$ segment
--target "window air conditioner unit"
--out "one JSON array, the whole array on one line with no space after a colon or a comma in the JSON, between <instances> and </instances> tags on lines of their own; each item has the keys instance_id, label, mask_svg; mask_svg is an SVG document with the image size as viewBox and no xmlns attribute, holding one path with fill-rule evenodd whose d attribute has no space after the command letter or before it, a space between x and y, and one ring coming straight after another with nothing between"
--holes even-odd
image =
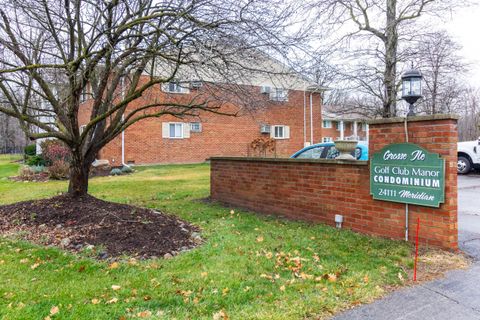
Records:
<instances>
[{"instance_id":1,"label":"window air conditioner unit","mask_svg":"<svg viewBox=\"0 0 480 320\"><path fill-rule=\"evenodd\" d=\"M190 87L193 88L198 88L202 87L203 84L202 81L193 81L190 83Z\"/></svg>"},{"instance_id":2,"label":"window air conditioner unit","mask_svg":"<svg viewBox=\"0 0 480 320\"><path fill-rule=\"evenodd\" d=\"M263 133L270 133L271 131L271 126L269 125L263 124L262 126L261 124L260 132Z\"/></svg>"},{"instance_id":3,"label":"window air conditioner unit","mask_svg":"<svg viewBox=\"0 0 480 320\"><path fill-rule=\"evenodd\" d=\"M261 86L260 91L263 94L269 94L271 92L271 88L268 86Z\"/></svg>"}]
</instances>

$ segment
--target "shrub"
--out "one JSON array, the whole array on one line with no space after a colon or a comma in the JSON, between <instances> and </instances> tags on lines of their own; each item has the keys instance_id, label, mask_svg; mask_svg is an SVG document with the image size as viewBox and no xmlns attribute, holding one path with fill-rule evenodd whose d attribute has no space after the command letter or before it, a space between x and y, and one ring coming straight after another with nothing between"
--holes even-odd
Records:
<instances>
[{"instance_id":1,"label":"shrub","mask_svg":"<svg viewBox=\"0 0 480 320\"><path fill-rule=\"evenodd\" d=\"M30 169L36 174L37 174L41 173L45 171L45 166L41 165L33 165L35 166L31 166Z\"/></svg>"},{"instance_id":2,"label":"shrub","mask_svg":"<svg viewBox=\"0 0 480 320\"><path fill-rule=\"evenodd\" d=\"M62 142L58 140L46 140L41 144L42 150L42 155L47 165L53 165L54 162L58 161L69 162L71 157L70 151L66 145Z\"/></svg>"},{"instance_id":3,"label":"shrub","mask_svg":"<svg viewBox=\"0 0 480 320\"><path fill-rule=\"evenodd\" d=\"M115 168L110 171L110 175L114 176L121 175L122 175L122 170L118 168Z\"/></svg>"},{"instance_id":4,"label":"shrub","mask_svg":"<svg viewBox=\"0 0 480 320\"><path fill-rule=\"evenodd\" d=\"M35 172L28 166L22 166L19 171L19 175L18 176L21 180L26 181L30 181L34 180L35 176Z\"/></svg>"},{"instance_id":5,"label":"shrub","mask_svg":"<svg viewBox=\"0 0 480 320\"><path fill-rule=\"evenodd\" d=\"M36 144L30 144L32 145L27 145L24 149L24 154L27 156L32 156L36 155Z\"/></svg>"},{"instance_id":6,"label":"shrub","mask_svg":"<svg viewBox=\"0 0 480 320\"><path fill-rule=\"evenodd\" d=\"M68 178L69 174L69 164L66 162L62 160L56 160L48 167L48 170L49 178L52 179L56 180L60 180Z\"/></svg>"},{"instance_id":7,"label":"shrub","mask_svg":"<svg viewBox=\"0 0 480 320\"><path fill-rule=\"evenodd\" d=\"M32 156L27 156L26 159L25 163L29 166L45 166L46 162L42 156L40 155L34 155Z\"/></svg>"},{"instance_id":8,"label":"shrub","mask_svg":"<svg viewBox=\"0 0 480 320\"><path fill-rule=\"evenodd\" d=\"M125 174L133 173L135 171L129 166L126 165L121 168L121 172Z\"/></svg>"}]
</instances>

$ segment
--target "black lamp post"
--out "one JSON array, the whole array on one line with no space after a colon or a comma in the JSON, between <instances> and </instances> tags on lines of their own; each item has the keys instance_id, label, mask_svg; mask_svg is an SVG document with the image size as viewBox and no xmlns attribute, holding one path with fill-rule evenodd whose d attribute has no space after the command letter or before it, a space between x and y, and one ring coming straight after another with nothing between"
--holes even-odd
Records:
<instances>
[{"instance_id":1,"label":"black lamp post","mask_svg":"<svg viewBox=\"0 0 480 320\"><path fill-rule=\"evenodd\" d=\"M409 111L407 116L415 116L414 109L414 104L418 99L422 97L422 89L421 85L422 81L422 75L418 70L412 69L405 72L402 76L402 97L409 105Z\"/></svg>"}]
</instances>

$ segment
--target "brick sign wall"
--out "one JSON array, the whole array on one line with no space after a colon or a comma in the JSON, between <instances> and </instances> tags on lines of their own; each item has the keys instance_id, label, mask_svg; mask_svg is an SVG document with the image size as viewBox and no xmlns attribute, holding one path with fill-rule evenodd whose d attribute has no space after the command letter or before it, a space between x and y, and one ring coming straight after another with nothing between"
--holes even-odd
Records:
<instances>
[{"instance_id":1,"label":"brick sign wall","mask_svg":"<svg viewBox=\"0 0 480 320\"><path fill-rule=\"evenodd\" d=\"M238 158L212 158L211 193L212 199L259 212L282 215L292 218L326 223L333 226L335 214L342 214L344 218L343 227L359 232L403 240L405 232L405 204L374 200L370 194L369 180L370 174L369 163L325 160L260 159ZM458 242L457 221L457 176L456 172L457 128L456 117L447 115L408 118L408 140L445 159L445 202L437 208L410 205L410 229L414 230L416 218L420 217L422 224L420 238L421 243L453 250L457 249ZM387 144L402 143L406 140L403 118L377 120L370 123L369 155L380 151ZM414 233L410 232L410 240L414 239Z\"/></svg>"}]
</instances>

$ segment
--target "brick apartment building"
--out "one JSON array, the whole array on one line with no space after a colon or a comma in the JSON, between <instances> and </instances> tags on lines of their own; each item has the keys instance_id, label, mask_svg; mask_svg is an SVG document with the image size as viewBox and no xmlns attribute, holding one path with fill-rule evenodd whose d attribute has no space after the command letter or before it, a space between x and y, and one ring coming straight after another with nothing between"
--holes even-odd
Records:
<instances>
[{"instance_id":1,"label":"brick apartment building","mask_svg":"<svg viewBox=\"0 0 480 320\"><path fill-rule=\"evenodd\" d=\"M322 131L322 142L329 142L337 140L349 139L363 141L368 141L368 130L369 130L366 117L353 113L344 114L335 112L332 107L325 107L322 111L322 125L321 123Z\"/></svg>"},{"instance_id":2,"label":"brick apartment building","mask_svg":"<svg viewBox=\"0 0 480 320\"><path fill-rule=\"evenodd\" d=\"M276 143L276 150L267 156L287 157L306 145L322 141L321 87L307 85L303 79L290 77L290 81L278 82L268 78L257 78L248 85L252 96L258 101L264 101L258 107L242 108L234 103L224 103L219 111L240 113L237 117L221 115L203 111L195 117L176 118L168 115L157 118L147 118L129 127L101 150L98 159L108 160L112 166L119 166L123 164L191 163L202 162L213 156L252 156L251 142L258 137L272 137ZM196 81L178 81L150 88L143 96L128 105L127 112L148 103L149 99L191 99L206 84ZM91 115L88 100L81 106L79 119L81 126L87 123Z\"/></svg>"}]
</instances>

